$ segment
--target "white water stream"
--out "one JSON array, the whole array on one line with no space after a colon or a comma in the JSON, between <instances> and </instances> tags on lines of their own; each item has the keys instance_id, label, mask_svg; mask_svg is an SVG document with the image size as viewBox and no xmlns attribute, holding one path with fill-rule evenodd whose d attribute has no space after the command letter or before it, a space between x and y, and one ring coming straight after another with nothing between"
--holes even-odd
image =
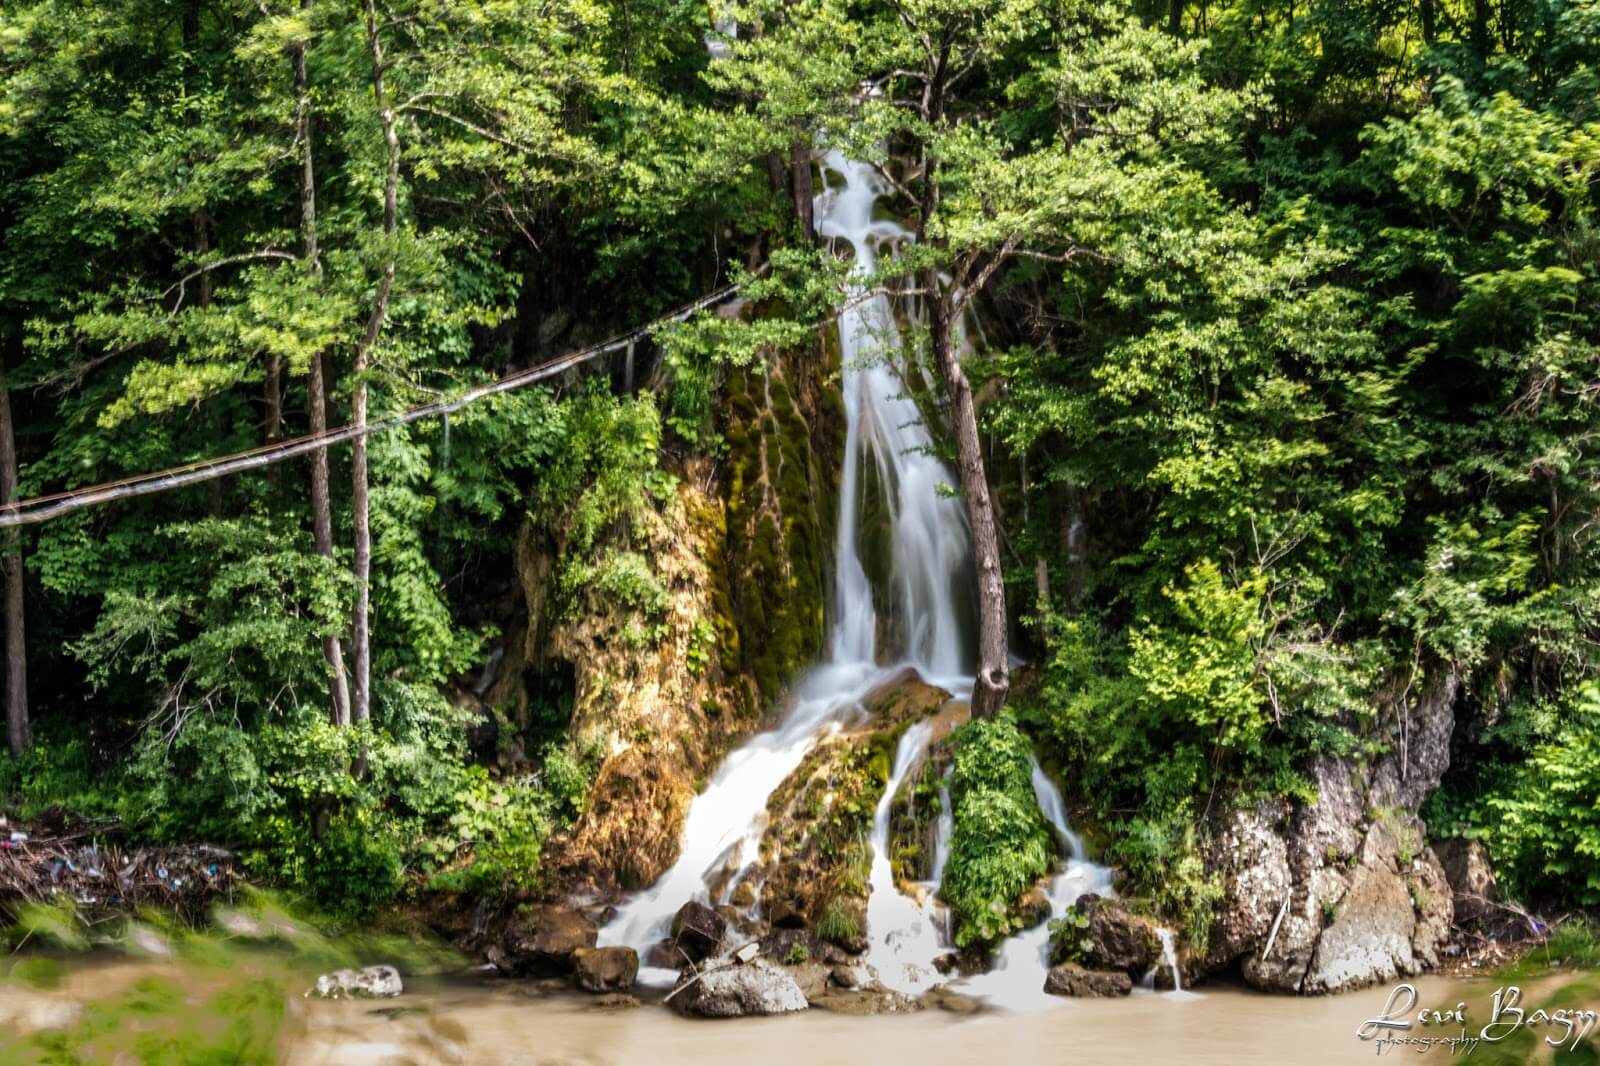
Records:
<instances>
[{"instance_id":1,"label":"white water stream","mask_svg":"<svg viewBox=\"0 0 1600 1066\"><path fill-rule=\"evenodd\" d=\"M725 894L755 857L767 822L767 799L813 748L861 713L861 698L911 665L927 680L965 697L972 684L960 598L971 595L971 582L961 580L972 554L966 512L959 500L938 490L956 479L932 454L932 438L885 355L899 348L894 316L888 297L857 288L839 319L843 389L847 421L828 659L803 678L782 725L753 739L731 754L689 809L679 861L653 886L627 903L601 932L601 943L630 945L643 954L666 934L675 910L691 898L712 902L710 884L722 881ZM921 762L929 737L925 725L907 731L893 769L894 778L878 811L868 938L888 952L896 970L929 962L940 941L934 916L896 890L886 856L888 808L899 785ZM875 268L878 247L909 237L897 223L873 219L873 206L884 190L872 169L831 152L827 158L828 186L815 200L818 232L850 247L862 280ZM862 515L870 492L887 511L894 574L885 598L892 622L905 635L898 662L880 666L879 620L861 551ZM662 982L674 975L646 969L641 979ZM915 916L920 932L891 936Z\"/></svg>"},{"instance_id":2,"label":"white water stream","mask_svg":"<svg viewBox=\"0 0 1600 1066\"><path fill-rule=\"evenodd\" d=\"M1035 761L1032 774L1033 789L1042 812L1055 831L1067 858L1047 890L1051 916L1047 921L1008 940L1000 950L989 972L967 980L960 987L964 992L984 999L994 1005L1016 1010L1040 1009L1063 1002L1043 991L1043 975L1050 965L1049 922L1061 917L1080 896L1090 892L1105 896L1113 895L1110 869L1087 860L1080 838L1070 829L1062 794Z\"/></svg>"},{"instance_id":3,"label":"white water stream","mask_svg":"<svg viewBox=\"0 0 1600 1066\"><path fill-rule=\"evenodd\" d=\"M875 217L875 206L888 189L872 168L833 151L823 157L824 188L814 201L817 232L853 257L856 282L838 322L847 423L828 658L802 679L781 726L755 737L730 755L688 812L679 860L653 887L631 899L601 931L600 943L629 945L644 954L668 933L673 913L691 898L720 904L754 861L767 821L767 800L812 749L860 715L862 698L910 665L927 681L966 699L971 692L971 537L964 503L942 488L956 484L955 475L933 455L933 440L901 377L899 328L889 296L868 290L880 253L910 239L911 233L895 221ZM918 993L939 980L932 960L949 950L942 907L933 899L948 856L952 826L947 788L936 833L933 880L906 896L895 882L889 852L889 822L894 797L922 766L933 733L929 723L908 727L898 745L888 785L875 811L867 923L868 963L887 987ZM1004 945L995 972L968 982L969 990L1003 1006L1028 1006L1040 999L1049 931L1043 925ZM1053 917L1085 891L1109 892L1109 871L1084 860L1081 844L1069 828L1060 794L1037 767L1033 783L1041 806L1071 856L1050 889ZM876 597L862 556L863 516L871 504L886 512L891 566ZM639 978L648 983L671 982L674 972L645 968ZM880 633L894 634L898 647L880 647Z\"/></svg>"}]
</instances>

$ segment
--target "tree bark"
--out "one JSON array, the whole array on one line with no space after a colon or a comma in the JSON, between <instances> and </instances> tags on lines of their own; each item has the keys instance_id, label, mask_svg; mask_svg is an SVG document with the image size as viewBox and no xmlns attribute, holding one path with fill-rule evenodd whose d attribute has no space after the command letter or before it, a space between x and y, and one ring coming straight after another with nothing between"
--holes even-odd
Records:
<instances>
[{"instance_id":1,"label":"tree bark","mask_svg":"<svg viewBox=\"0 0 1600 1066\"><path fill-rule=\"evenodd\" d=\"M300 178L299 199L303 259L313 274L320 277L321 269L317 224L313 134L307 71L307 47L303 41L293 48L293 69L297 100L297 131L303 154ZM317 552L325 558L333 559L333 541L328 450L320 449L310 455L310 484L314 541ZM331 720L337 727L351 724L350 695L342 644L337 634L327 634L322 641L323 654L329 668ZM329 424L328 371L322 354L310 358L307 375L309 429L312 434L326 433ZM310 8L312 0L302 0L302 11Z\"/></svg>"},{"instance_id":2,"label":"tree bark","mask_svg":"<svg viewBox=\"0 0 1600 1066\"><path fill-rule=\"evenodd\" d=\"M800 142L791 146L790 159L792 196L803 234L808 241L815 239L814 204L814 185L811 170L811 149L808 143Z\"/></svg>"},{"instance_id":3,"label":"tree bark","mask_svg":"<svg viewBox=\"0 0 1600 1066\"><path fill-rule=\"evenodd\" d=\"M1424 43L1431 47L1437 43L1437 0L1421 0L1421 32Z\"/></svg>"},{"instance_id":4,"label":"tree bark","mask_svg":"<svg viewBox=\"0 0 1600 1066\"><path fill-rule=\"evenodd\" d=\"M1003 707L1009 691L1009 655L1006 600L1000 557L998 532L982 452L974 398L955 346L956 292L938 292L938 278L931 275L927 280L930 293L930 338L936 363L944 382L957 444L959 470L970 519L978 583L979 640L977 669L971 705L974 716L991 719Z\"/></svg>"},{"instance_id":5,"label":"tree bark","mask_svg":"<svg viewBox=\"0 0 1600 1066\"><path fill-rule=\"evenodd\" d=\"M33 743L28 704L23 584L24 568L19 533L14 529L6 531L3 564L5 591L6 688L5 695L8 744L13 755L19 756L30 749ZM18 477L14 430L8 388L0 386L0 505L16 502Z\"/></svg>"},{"instance_id":6,"label":"tree bark","mask_svg":"<svg viewBox=\"0 0 1600 1066\"><path fill-rule=\"evenodd\" d=\"M1167 32L1175 36L1181 35L1184 6L1183 0L1170 0L1169 6Z\"/></svg>"},{"instance_id":7,"label":"tree bark","mask_svg":"<svg viewBox=\"0 0 1600 1066\"><path fill-rule=\"evenodd\" d=\"M367 376L371 352L384 327L396 269L393 242L397 229L397 207L400 152L394 112L389 105L384 84L385 67L374 0L366 0L365 9L374 98L383 133L387 158L382 222L387 245L385 262L365 335L355 350L355 388L352 410L352 423L358 430L366 425L368 401ZM364 723L370 719L371 702L370 687L370 580L371 546L369 503L368 451L365 435L355 439L352 450L354 550L353 570L356 587L356 600L352 633L353 657L352 715L355 722Z\"/></svg>"}]
</instances>

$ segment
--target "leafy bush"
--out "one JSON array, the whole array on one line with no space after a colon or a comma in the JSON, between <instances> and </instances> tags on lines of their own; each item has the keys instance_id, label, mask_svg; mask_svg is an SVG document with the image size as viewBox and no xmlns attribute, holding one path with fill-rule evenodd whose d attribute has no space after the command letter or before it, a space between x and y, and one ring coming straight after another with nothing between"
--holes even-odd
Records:
<instances>
[{"instance_id":1,"label":"leafy bush","mask_svg":"<svg viewBox=\"0 0 1600 1066\"><path fill-rule=\"evenodd\" d=\"M1600 794L1600 683L1588 682L1562 701L1524 707L1484 740L1509 745L1516 758L1482 766L1468 784L1436 797L1427 814L1435 832L1462 833L1483 839L1504 886L1527 899L1589 906L1600 902L1600 809L1594 801ZM1460 788L1474 789L1462 796Z\"/></svg>"},{"instance_id":2,"label":"leafy bush","mask_svg":"<svg viewBox=\"0 0 1600 1066\"><path fill-rule=\"evenodd\" d=\"M941 890L955 917L957 946L994 941L1014 929L1013 905L1049 868L1054 857L1053 837L1038 808L1031 784L1032 758L1030 745L1008 712L991 721L976 720L958 730L950 788L954 820L951 850Z\"/></svg>"}]
</instances>

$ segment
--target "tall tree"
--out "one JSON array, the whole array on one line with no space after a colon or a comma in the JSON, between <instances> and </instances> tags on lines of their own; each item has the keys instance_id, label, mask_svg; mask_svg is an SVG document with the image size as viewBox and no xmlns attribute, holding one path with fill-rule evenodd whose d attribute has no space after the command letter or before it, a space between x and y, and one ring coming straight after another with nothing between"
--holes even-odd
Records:
<instances>
[{"instance_id":1,"label":"tall tree","mask_svg":"<svg viewBox=\"0 0 1600 1066\"><path fill-rule=\"evenodd\" d=\"M6 678L5 699L8 743L13 754L20 755L31 748L33 742L28 703L27 664L23 592L24 568L20 535L16 529L5 531L3 565ZM17 501L18 473L15 434L9 386L0 384L0 506Z\"/></svg>"},{"instance_id":2,"label":"tall tree","mask_svg":"<svg viewBox=\"0 0 1600 1066\"><path fill-rule=\"evenodd\" d=\"M316 279L320 280L322 268L317 228L317 198L315 164L315 130L308 70L309 41L300 37L290 47L295 96L296 136L301 155L298 182L298 191L303 267ZM310 485L314 546L319 554L331 561L334 555L328 451L320 448L309 456ZM338 634L331 632L322 637L323 654L328 665L332 722L343 727L351 722L351 697L342 643ZM331 363L324 352L314 352L306 362L308 423L313 436L327 432L329 401L326 373ZM312 15L314 0L301 0L300 17L309 20Z\"/></svg>"}]
</instances>

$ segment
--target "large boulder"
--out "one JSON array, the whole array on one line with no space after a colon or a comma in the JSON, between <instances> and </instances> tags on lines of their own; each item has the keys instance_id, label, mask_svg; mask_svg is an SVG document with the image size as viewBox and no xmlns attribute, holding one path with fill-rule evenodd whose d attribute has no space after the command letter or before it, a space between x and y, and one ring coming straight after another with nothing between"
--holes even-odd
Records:
<instances>
[{"instance_id":1,"label":"large boulder","mask_svg":"<svg viewBox=\"0 0 1600 1066\"><path fill-rule=\"evenodd\" d=\"M1068 962L1052 967L1047 973L1043 991L1052 995L1075 997L1101 997L1124 996L1131 994L1133 983L1128 973L1122 970L1089 970L1075 963Z\"/></svg>"},{"instance_id":2,"label":"large boulder","mask_svg":"<svg viewBox=\"0 0 1600 1066\"><path fill-rule=\"evenodd\" d=\"M1248 984L1266 991L1310 994L1342 991L1413 975L1437 964L1453 918L1452 891L1439 860L1426 845L1426 829L1417 813L1447 767L1459 677L1449 670L1418 695L1400 694L1386 708L1381 720L1407 722L1405 737L1393 736L1391 749L1368 766L1352 758L1316 756L1302 768L1317 791L1314 803L1266 799L1239 806L1218 805L1209 825L1208 869L1223 885L1224 895L1202 957L1191 961L1202 973L1237 965Z\"/></svg>"},{"instance_id":3,"label":"large boulder","mask_svg":"<svg viewBox=\"0 0 1600 1066\"><path fill-rule=\"evenodd\" d=\"M573 953L575 983L584 990L596 993L625 992L633 987L639 968L639 958L634 949L627 947L601 947L597 948L579 948Z\"/></svg>"},{"instance_id":4,"label":"large boulder","mask_svg":"<svg viewBox=\"0 0 1600 1066\"><path fill-rule=\"evenodd\" d=\"M803 992L791 975L781 965L759 958L745 965L726 965L693 974L685 973L667 1001L673 1008L686 1015L718 1018L783 1014L807 1009L808 1003Z\"/></svg>"},{"instance_id":5,"label":"large boulder","mask_svg":"<svg viewBox=\"0 0 1600 1066\"><path fill-rule=\"evenodd\" d=\"M1081 939L1083 962L1092 969L1123 972L1133 979L1140 978L1152 968L1161 955L1161 944L1154 925L1149 919L1134 914L1115 901L1088 892L1074 903L1074 910L1086 923Z\"/></svg>"},{"instance_id":6,"label":"large boulder","mask_svg":"<svg viewBox=\"0 0 1600 1066\"><path fill-rule=\"evenodd\" d=\"M1486 848L1480 841L1461 838L1451 838L1434 844L1434 849L1443 870L1453 897L1455 922L1464 925L1476 921L1493 911L1493 903L1498 897L1498 888Z\"/></svg>"},{"instance_id":7,"label":"large boulder","mask_svg":"<svg viewBox=\"0 0 1600 1066\"><path fill-rule=\"evenodd\" d=\"M723 916L711 907L697 901L690 901L681 906L673 920L671 930L674 943L689 959L698 962L717 953L721 947L727 924Z\"/></svg>"},{"instance_id":8,"label":"large boulder","mask_svg":"<svg viewBox=\"0 0 1600 1066\"><path fill-rule=\"evenodd\" d=\"M517 973L549 976L572 973L575 953L580 949L595 947L599 931L594 922L573 908L542 904L516 914L508 920L499 950L490 957L502 969Z\"/></svg>"}]
</instances>

